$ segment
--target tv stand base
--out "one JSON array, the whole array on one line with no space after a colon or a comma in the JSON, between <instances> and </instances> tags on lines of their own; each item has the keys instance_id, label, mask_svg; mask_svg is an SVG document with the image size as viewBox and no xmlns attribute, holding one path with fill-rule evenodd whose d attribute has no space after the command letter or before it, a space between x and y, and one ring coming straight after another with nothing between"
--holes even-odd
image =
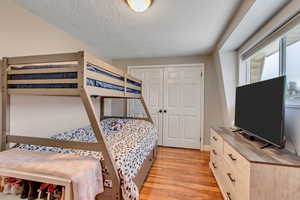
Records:
<instances>
[{"instance_id":1,"label":"tv stand base","mask_svg":"<svg viewBox=\"0 0 300 200\"><path fill-rule=\"evenodd\" d=\"M255 141L255 137L247 134L248 133L243 132L244 131L239 132L239 134L240 134L245 138L251 141Z\"/></svg>"},{"instance_id":2,"label":"tv stand base","mask_svg":"<svg viewBox=\"0 0 300 200\"><path fill-rule=\"evenodd\" d=\"M272 144L265 144L264 146L260 147L260 149L264 149L272 146Z\"/></svg>"}]
</instances>

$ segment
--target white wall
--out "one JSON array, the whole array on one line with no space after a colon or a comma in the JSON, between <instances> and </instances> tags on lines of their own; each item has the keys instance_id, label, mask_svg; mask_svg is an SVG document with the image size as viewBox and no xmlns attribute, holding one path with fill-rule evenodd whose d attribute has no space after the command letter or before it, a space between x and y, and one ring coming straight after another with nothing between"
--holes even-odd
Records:
<instances>
[{"instance_id":1,"label":"white wall","mask_svg":"<svg viewBox=\"0 0 300 200\"><path fill-rule=\"evenodd\" d=\"M209 144L209 129L213 126L218 126L223 125L221 109L221 104L220 95L217 82L217 78L215 69L212 63L212 56L184 56L182 57L170 57L150 58L126 59L112 60L113 65L117 66L123 69L123 70L127 70L127 66L132 66L155 65L163 65L182 64L205 63L205 94L204 123L204 144L207 145ZM115 110L111 112L115 112L118 113L118 110ZM117 108L118 109L122 108Z\"/></svg>"},{"instance_id":2,"label":"white wall","mask_svg":"<svg viewBox=\"0 0 300 200\"><path fill-rule=\"evenodd\" d=\"M225 94L226 102L226 109L228 110L227 115L225 120L226 124L231 125L235 124L234 123L235 107L235 96L237 83L238 61L238 56L236 51L223 51L219 52L222 68L222 73L224 84L224 88L226 95Z\"/></svg>"},{"instance_id":3,"label":"white wall","mask_svg":"<svg viewBox=\"0 0 300 200\"><path fill-rule=\"evenodd\" d=\"M73 129L89 125L89 121L82 103L79 97L61 97L39 96L35 96L13 95L11 98L11 132L16 135L33 136L43 137L52 135L55 133ZM94 101L95 108L97 109L97 113L99 113L99 104Z\"/></svg>"},{"instance_id":4,"label":"white wall","mask_svg":"<svg viewBox=\"0 0 300 200\"><path fill-rule=\"evenodd\" d=\"M238 28L240 26L243 19L255 2L255 0L244 0L233 16L230 22L222 35L216 45L215 49L213 53L213 58L214 66L216 70L217 74L217 81L221 100L222 120L226 126L232 126L234 112L235 96L235 89L237 80L238 66L238 60L237 53L233 47L238 42L231 42L230 41L231 45L224 45L229 41L236 40L240 41L243 36L241 36L238 38L234 38L234 33Z\"/></svg>"},{"instance_id":5,"label":"white wall","mask_svg":"<svg viewBox=\"0 0 300 200\"><path fill-rule=\"evenodd\" d=\"M83 43L64 32L47 23L39 18L34 16L15 3L15 0L0 0L0 57L55 53L69 52L83 50L94 51ZM58 131L62 131L88 125L89 123L88 119L82 104L79 98L71 97L66 98L64 97L29 96L20 95L11 97L11 113L12 117L11 124L11 129L12 133L20 135L28 135L45 136ZM98 104L95 108L99 108Z\"/></svg>"}]
</instances>

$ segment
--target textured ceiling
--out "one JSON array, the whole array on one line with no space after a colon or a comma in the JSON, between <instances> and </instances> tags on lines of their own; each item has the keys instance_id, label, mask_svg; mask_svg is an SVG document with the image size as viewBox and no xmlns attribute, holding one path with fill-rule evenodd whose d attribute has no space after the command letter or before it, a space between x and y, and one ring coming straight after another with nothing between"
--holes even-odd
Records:
<instances>
[{"instance_id":1,"label":"textured ceiling","mask_svg":"<svg viewBox=\"0 0 300 200\"><path fill-rule=\"evenodd\" d=\"M155 0L151 8L143 13L136 13L129 9L123 0L15 0L29 11L83 41L98 51L97 53L108 59L171 56L177 56L207 54L211 53L212 49L241 0Z\"/></svg>"}]
</instances>

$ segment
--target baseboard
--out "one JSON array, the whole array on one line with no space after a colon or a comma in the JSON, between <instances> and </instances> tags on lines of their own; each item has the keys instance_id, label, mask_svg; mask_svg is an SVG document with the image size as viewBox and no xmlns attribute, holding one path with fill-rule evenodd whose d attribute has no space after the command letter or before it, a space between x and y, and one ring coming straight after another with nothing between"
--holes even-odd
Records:
<instances>
[{"instance_id":1,"label":"baseboard","mask_svg":"<svg viewBox=\"0 0 300 200\"><path fill-rule=\"evenodd\" d=\"M203 150L206 151L210 151L210 145L204 145L204 146Z\"/></svg>"}]
</instances>

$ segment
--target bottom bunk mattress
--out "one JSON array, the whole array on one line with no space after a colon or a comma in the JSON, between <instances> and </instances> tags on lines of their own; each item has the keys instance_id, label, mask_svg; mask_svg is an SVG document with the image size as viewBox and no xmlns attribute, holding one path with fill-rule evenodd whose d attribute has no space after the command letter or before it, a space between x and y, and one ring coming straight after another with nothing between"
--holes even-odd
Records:
<instances>
[{"instance_id":1,"label":"bottom bunk mattress","mask_svg":"<svg viewBox=\"0 0 300 200\"><path fill-rule=\"evenodd\" d=\"M119 175L121 179L121 185L122 195L125 200L139 199L139 191L137 186L134 182L134 179L141 168L145 160L155 147L157 143L158 135L157 130L152 123L143 120L125 119L106 119L101 121L101 125L103 129L105 137L117 166ZM96 142L96 138L91 127L88 126L83 128L79 128L71 131L53 135L51 138L55 139L73 141L92 142ZM29 145L19 145L18 148L37 151L41 151L61 153L68 153L91 157L100 160L104 160L101 152L67 149ZM102 168L106 170L104 165ZM110 181L105 181L105 183Z\"/></svg>"}]
</instances>

